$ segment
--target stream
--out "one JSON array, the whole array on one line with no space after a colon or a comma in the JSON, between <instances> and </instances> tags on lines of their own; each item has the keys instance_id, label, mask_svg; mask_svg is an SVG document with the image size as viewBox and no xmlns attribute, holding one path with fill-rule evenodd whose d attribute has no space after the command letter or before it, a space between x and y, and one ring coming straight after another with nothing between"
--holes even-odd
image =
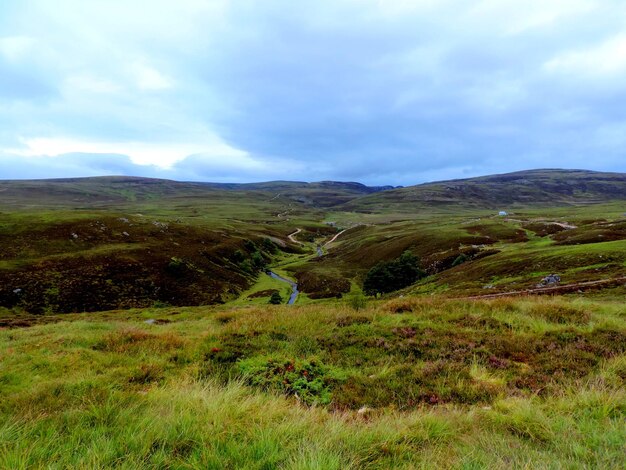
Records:
<instances>
[{"instance_id":1,"label":"stream","mask_svg":"<svg viewBox=\"0 0 626 470\"><path fill-rule=\"evenodd\" d=\"M272 271L267 271L267 274L274 279L287 283L291 286L292 292L287 303L289 305L294 304L296 300L299 293L298 287L297 283L296 283L277 274Z\"/></svg>"}]
</instances>

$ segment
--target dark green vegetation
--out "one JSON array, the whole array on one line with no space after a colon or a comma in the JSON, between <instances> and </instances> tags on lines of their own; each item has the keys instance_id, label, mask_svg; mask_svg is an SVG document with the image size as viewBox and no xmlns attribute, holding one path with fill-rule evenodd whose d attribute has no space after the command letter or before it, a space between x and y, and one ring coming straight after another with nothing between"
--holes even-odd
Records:
<instances>
[{"instance_id":1,"label":"dark green vegetation","mask_svg":"<svg viewBox=\"0 0 626 470\"><path fill-rule=\"evenodd\" d=\"M389 263L407 250L417 256L428 277L414 285L421 276L382 276L384 286L366 289L369 293L394 291L412 285L411 292L470 295L531 288L552 271L560 274L565 284L620 278L626 275L626 179L624 175L574 171L543 170L394 189L368 187L354 183L300 183L278 182L243 185L187 183L125 177L38 181L0 182L0 306L34 312L75 312L159 305L199 305L258 299L267 302L272 293L258 298L255 293L280 288L280 284L268 284L261 273L268 264L279 267L283 274L297 280L304 295L300 301L337 298L363 286L368 271L380 263ZM508 217L497 216L498 210L507 210Z\"/></svg>"},{"instance_id":2,"label":"dark green vegetation","mask_svg":"<svg viewBox=\"0 0 626 470\"><path fill-rule=\"evenodd\" d=\"M400 299L357 313L340 309L311 309L295 312L298 318L293 320L262 311L244 315L217 317L226 323L221 332L212 336L205 349L206 367L217 376L242 378L255 385L299 396L305 403L330 403L334 409L358 409L364 406L383 407L392 405L398 409L410 409L421 403L431 404L444 403L470 404L487 403L502 395L519 396L538 394L551 394L594 371L601 361L624 354L626 350L626 332L621 315L626 314L618 305L604 305L602 315L597 304L568 304L561 301L516 302L506 299L477 304L458 301L422 301L415 299ZM615 329L611 321L617 321L621 326Z\"/></svg>"},{"instance_id":3,"label":"dark green vegetation","mask_svg":"<svg viewBox=\"0 0 626 470\"><path fill-rule=\"evenodd\" d=\"M622 468L624 461L626 402L624 383L626 376L626 313L621 302L556 299L477 301L402 299L373 302L357 311L346 304L241 308L219 307L168 308L41 316L37 327L0 329L0 468L58 467L123 468L185 467L194 468L567 468Z\"/></svg>"},{"instance_id":4,"label":"dark green vegetation","mask_svg":"<svg viewBox=\"0 0 626 470\"><path fill-rule=\"evenodd\" d=\"M387 190L350 183L264 183L248 185L197 184L124 177L0 183L0 468L420 468L624 468L626 349L626 175L544 170ZM296 306L272 306L290 298L291 286L264 273L268 269L299 284ZM484 299L497 293L527 291L564 296ZM536 289L542 278L554 272L561 277L561 286ZM365 294L383 294L379 301Z\"/></svg>"},{"instance_id":5,"label":"dark green vegetation","mask_svg":"<svg viewBox=\"0 0 626 470\"><path fill-rule=\"evenodd\" d=\"M275 291L271 293L269 303L275 305L281 304L283 301L282 296L276 291Z\"/></svg>"},{"instance_id":6,"label":"dark green vegetation","mask_svg":"<svg viewBox=\"0 0 626 470\"><path fill-rule=\"evenodd\" d=\"M396 259L385 262L380 262L368 271L363 282L363 289L366 294L373 295L392 292L408 286L427 275L420 267L420 260L408 250ZM453 266L460 264L459 260L466 255L461 254L454 262Z\"/></svg>"}]
</instances>

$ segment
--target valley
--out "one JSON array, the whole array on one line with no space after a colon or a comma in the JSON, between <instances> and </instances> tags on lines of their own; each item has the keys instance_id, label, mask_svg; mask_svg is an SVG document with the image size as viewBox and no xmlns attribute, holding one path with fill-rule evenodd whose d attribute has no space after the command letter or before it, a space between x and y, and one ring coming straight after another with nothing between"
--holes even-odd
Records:
<instances>
[{"instance_id":1,"label":"valley","mask_svg":"<svg viewBox=\"0 0 626 470\"><path fill-rule=\"evenodd\" d=\"M623 464L626 360L626 175L575 170L537 170L398 188L334 182L304 183L205 184L125 177L0 182L0 468L158 468L620 468Z\"/></svg>"}]
</instances>

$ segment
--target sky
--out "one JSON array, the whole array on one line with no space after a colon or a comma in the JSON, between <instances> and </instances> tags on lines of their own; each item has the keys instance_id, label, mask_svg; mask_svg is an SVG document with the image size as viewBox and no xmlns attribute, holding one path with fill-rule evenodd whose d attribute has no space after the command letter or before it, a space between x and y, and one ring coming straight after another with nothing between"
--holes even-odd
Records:
<instances>
[{"instance_id":1,"label":"sky","mask_svg":"<svg viewBox=\"0 0 626 470\"><path fill-rule=\"evenodd\" d=\"M284 0L1 0L0 5L0 179L130 175L199 181L240 182L278 180L335 180L400 185L537 168L573 168L626 172L626 3L622 0Z\"/></svg>"}]
</instances>

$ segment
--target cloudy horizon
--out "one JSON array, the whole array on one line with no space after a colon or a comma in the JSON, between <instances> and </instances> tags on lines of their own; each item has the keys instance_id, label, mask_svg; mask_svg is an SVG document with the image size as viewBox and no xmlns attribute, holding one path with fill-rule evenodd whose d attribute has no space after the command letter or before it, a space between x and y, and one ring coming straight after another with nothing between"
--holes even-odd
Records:
<instances>
[{"instance_id":1,"label":"cloudy horizon","mask_svg":"<svg viewBox=\"0 0 626 470\"><path fill-rule=\"evenodd\" d=\"M90 0L25 1L7 0L0 5L0 179L52 178L109 175L132 175L190 181L245 182L276 180L322 181L327 180L357 181L372 185L402 185L538 168L569 168L626 172L626 3L615 0L472 1L460 0L349 0L306 2L226 0Z\"/></svg>"}]
</instances>

